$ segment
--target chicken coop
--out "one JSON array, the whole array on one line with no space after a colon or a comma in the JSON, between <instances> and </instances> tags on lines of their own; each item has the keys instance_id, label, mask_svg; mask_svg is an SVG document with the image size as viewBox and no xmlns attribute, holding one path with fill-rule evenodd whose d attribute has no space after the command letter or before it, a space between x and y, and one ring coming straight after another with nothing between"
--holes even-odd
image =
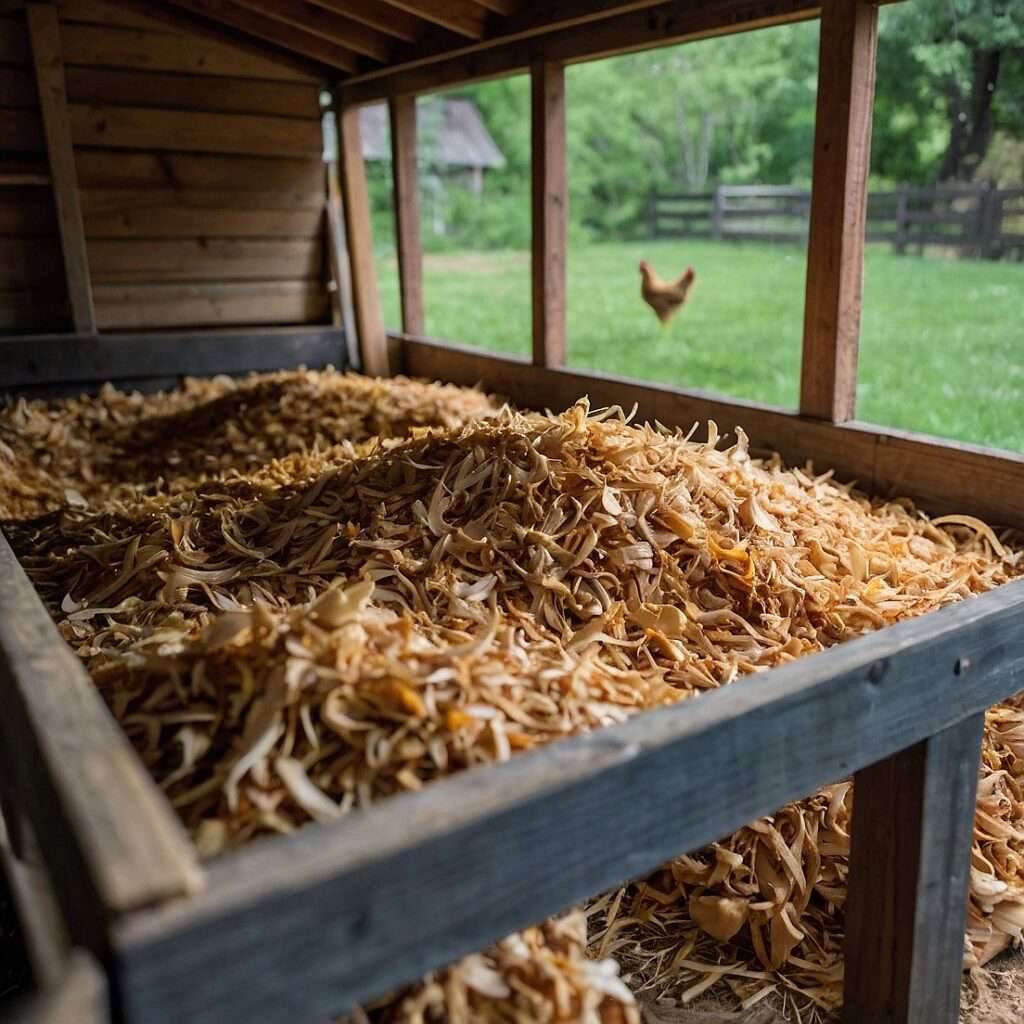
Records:
<instances>
[{"instance_id":1,"label":"chicken coop","mask_svg":"<svg viewBox=\"0 0 1024 1024\"><path fill-rule=\"evenodd\" d=\"M94 391L106 383L147 392L197 378L331 366L382 379L402 375L501 394L521 410L635 406L637 423L741 425L753 450L778 452L787 464L819 466L877 499L899 495L1002 552L994 529L1024 529L1024 456L869 425L854 418L878 4L864 0L55 0L9 4L0 19L0 252L0 384L10 403ZM90 678L73 628L57 630L53 605L8 523L0 543L0 762L5 866L34 970L26 1020L138 1024L315 1021L340 1015L634 878L840 779L854 778L857 793L848 865L841 1014L851 1024L951 1024L958 1019L976 795L986 711L1024 690L1024 582L1012 581L732 684L400 793L342 816L295 783L321 813L307 826L204 857ZM820 18L820 51L799 410L788 410L566 368L566 67L579 61ZM425 337L417 169L416 97L462 84L525 72L531 77L532 359L502 356ZM389 108L402 331L385 331L378 294L359 110L384 101ZM82 580L120 544L113 512L86 544ZM423 522L443 525L448 502L483 478L467 471L456 487L421 502ZM716 547L725 570L750 591L755 572L745 548ZM118 587L150 557L136 539L115 573ZM323 117L334 118L340 157L323 161ZM399 706L425 714L422 697L390 682ZM641 635L676 650L660 618ZM71 581L62 613L87 613ZM624 500L606 493L602 515L614 521ZM170 526L181 551L193 525ZM83 497L65 491L73 520ZM465 551L487 545L469 531Z\"/></svg>"}]
</instances>

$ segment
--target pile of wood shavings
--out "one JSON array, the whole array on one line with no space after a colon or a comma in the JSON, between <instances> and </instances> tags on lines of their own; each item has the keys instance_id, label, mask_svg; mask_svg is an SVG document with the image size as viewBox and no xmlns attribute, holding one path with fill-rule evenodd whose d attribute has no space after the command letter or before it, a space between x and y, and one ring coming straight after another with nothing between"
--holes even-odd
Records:
<instances>
[{"instance_id":1,"label":"pile of wood shavings","mask_svg":"<svg viewBox=\"0 0 1024 1024\"><path fill-rule=\"evenodd\" d=\"M184 491L207 479L251 473L272 460L296 453L321 453L335 445L355 445L375 439L401 437L422 426L454 427L496 411L496 404L480 391L399 378L383 381L352 374L300 370L235 378L186 379L183 388L150 395L122 392L107 384L97 396L51 401L17 399L0 402L0 519L27 519L66 505L89 507L139 494Z\"/></svg>"},{"instance_id":2,"label":"pile of wood shavings","mask_svg":"<svg viewBox=\"0 0 1024 1024\"><path fill-rule=\"evenodd\" d=\"M719 451L713 424L708 444L627 423L616 409L592 417L582 404L557 418L505 414L491 422L417 436L392 448L341 454L333 467L295 483L275 464L253 478L94 513L73 508L20 539L28 563L77 649L172 798L193 792L181 806L203 846L212 852L263 829L286 830L312 817L332 815L479 760L497 760L536 742L602 724L601 714L566 715L564 703L523 724L520 703L534 679L578 663L591 666L582 686L629 678L639 697L611 703L622 714L710 688L998 585L1021 571L1021 557L983 524L965 517L929 522L905 502L873 503L819 476L748 457L745 440ZM827 1006L838 997L840 915L845 886L850 787L841 783L673 864L604 907L600 950L644 962L629 972L642 987L690 977L689 992L723 978L747 1001L776 980ZM1022 821L1017 709L1006 706L1002 739L986 747L990 822L975 844L971 939L975 956L1020 933ZM341 732L320 718L339 679L321 671L351 641L335 638L316 602L352 602L357 579L374 584L360 615L403 623L389 640L433 646L420 671L369 676L370 689L347 682L356 710ZM467 647L484 672L494 655L521 669L511 680L525 686L512 700L481 702L461 687ZM715 967L705 937L735 945L735 958ZM269 643L276 669L262 672Z\"/></svg>"},{"instance_id":3,"label":"pile of wood shavings","mask_svg":"<svg viewBox=\"0 0 1024 1024\"><path fill-rule=\"evenodd\" d=\"M481 954L466 957L442 971L435 972L397 998L346 1019L342 1024L365 1024L372 1017L383 1024L436 1024L449 1021L461 1024L562 1024L641 1024L634 997L619 975L617 963L611 959L597 960L587 954L587 925L583 913L574 912L504 939Z\"/></svg>"}]
</instances>

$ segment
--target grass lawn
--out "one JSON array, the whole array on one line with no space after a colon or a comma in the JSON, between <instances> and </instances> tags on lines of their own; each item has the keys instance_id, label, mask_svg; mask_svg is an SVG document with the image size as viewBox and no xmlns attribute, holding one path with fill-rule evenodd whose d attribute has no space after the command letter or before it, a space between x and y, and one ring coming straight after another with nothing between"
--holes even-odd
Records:
<instances>
[{"instance_id":1,"label":"grass lawn","mask_svg":"<svg viewBox=\"0 0 1024 1024\"><path fill-rule=\"evenodd\" d=\"M569 364L793 407L797 402L805 261L804 253L794 248L681 240L677 241L570 246L568 273ZM1024 265L898 257L882 246L867 253L857 416L868 421L1024 451ZM427 334L499 351L526 354L530 346L529 255L522 251L431 255L425 259ZM637 262L646 257L665 278L693 264L698 280L689 302L667 332L640 300ZM387 324L399 323L395 259L381 257L381 285Z\"/></svg>"}]
</instances>

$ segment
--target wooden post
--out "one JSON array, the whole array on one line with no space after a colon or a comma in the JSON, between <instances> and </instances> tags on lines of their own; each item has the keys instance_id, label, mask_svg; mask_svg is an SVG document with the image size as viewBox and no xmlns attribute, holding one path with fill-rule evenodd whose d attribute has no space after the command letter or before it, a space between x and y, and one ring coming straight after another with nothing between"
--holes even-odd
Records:
<instances>
[{"instance_id":1,"label":"wooden post","mask_svg":"<svg viewBox=\"0 0 1024 1024\"><path fill-rule=\"evenodd\" d=\"M421 242L419 192L417 173L417 129L415 96L402 95L389 100L396 241L401 301L403 331L408 334L421 335L425 332L422 274L422 246Z\"/></svg>"},{"instance_id":2,"label":"wooden post","mask_svg":"<svg viewBox=\"0 0 1024 1024\"><path fill-rule=\"evenodd\" d=\"M712 200L711 223L712 239L721 240L723 233L724 209L724 199L723 186L719 185L714 189Z\"/></svg>"},{"instance_id":3,"label":"wooden post","mask_svg":"<svg viewBox=\"0 0 1024 1024\"><path fill-rule=\"evenodd\" d=\"M349 258L356 329L363 373L373 376L387 376L389 372L387 342L382 319L374 258L370 209L362 149L358 106L344 105L343 97L336 101L335 109L338 129L340 182L344 208L346 241Z\"/></svg>"},{"instance_id":4,"label":"wooden post","mask_svg":"<svg viewBox=\"0 0 1024 1024\"><path fill-rule=\"evenodd\" d=\"M846 908L844 1020L855 1024L955 1024L958 1018L970 859L984 713L975 715L896 755L856 773L849 892Z\"/></svg>"},{"instance_id":5,"label":"wooden post","mask_svg":"<svg viewBox=\"0 0 1024 1024\"><path fill-rule=\"evenodd\" d=\"M854 417L858 342L862 293L864 239L877 36L878 8L869 0L826 0L822 10L805 311L800 407L803 414L838 423Z\"/></svg>"},{"instance_id":6,"label":"wooden post","mask_svg":"<svg viewBox=\"0 0 1024 1024\"><path fill-rule=\"evenodd\" d=\"M532 216L532 289L533 361L535 365L551 367L564 365L566 357L566 255L568 192L566 176L566 138L564 65L536 58L531 66Z\"/></svg>"},{"instance_id":7,"label":"wooden post","mask_svg":"<svg viewBox=\"0 0 1024 1024\"><path fill-rule=\"evenodd\" d=\"M329 268L332 285L332 323L344 329L345 345L348 365L353 366L359 363L358 341L353 303L351 276L347 246L337 161L333 159L326 164L325 236Z\"/></svg>"},{"instance_id":8,"label":"wooden post","mask_svg":"<svg viewBox=\"0 0 1024 1024\"><path fill-rule=\"evenodd\" d=\"M66 281L74 328L77 333L92 334L97 330L70 128L57 10L50 4L28 4L26 11L62 249Z\"/></svg>"}]
</instances>

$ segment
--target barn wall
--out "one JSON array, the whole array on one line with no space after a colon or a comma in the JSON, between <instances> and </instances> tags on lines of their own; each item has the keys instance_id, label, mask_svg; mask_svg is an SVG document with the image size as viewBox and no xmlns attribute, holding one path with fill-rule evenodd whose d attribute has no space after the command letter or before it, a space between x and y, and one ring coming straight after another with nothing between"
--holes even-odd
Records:
<instances>
[{"instance_id":1,"label":"barn wall","mask_svg":"<svg viewBox=\"0 0 1024 1024\"><path fill-rule=\"evenodd\" d=\"M289 65L188 30L183 25L99 0L58 0L73 145L99 329L326 322L328 315L324 251L324 189L318 82ZM67 304L52 197L48 187L0 187L0 329L43 330L68 326ZM15 15L0 21L0 172L28 162L47 167L25 23Z\"/></svg>"}]
</instances>

